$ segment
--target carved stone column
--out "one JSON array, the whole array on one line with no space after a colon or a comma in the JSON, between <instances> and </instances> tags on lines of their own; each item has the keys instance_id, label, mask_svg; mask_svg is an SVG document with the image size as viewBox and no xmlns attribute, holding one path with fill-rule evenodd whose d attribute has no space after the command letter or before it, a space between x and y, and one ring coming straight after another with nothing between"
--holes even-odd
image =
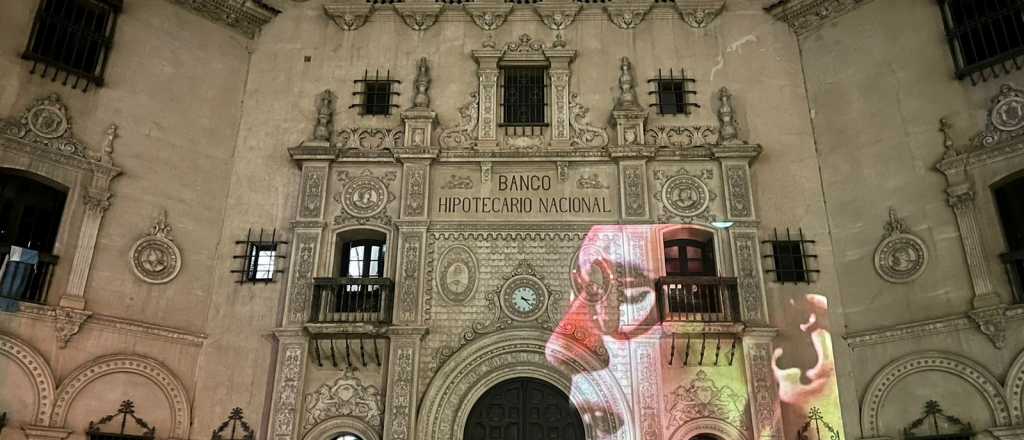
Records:
<instances>
[{"instance_id":1,"label":"carved stone column","mask_svg":"<svg viewBox=\"0 0 1024 440\"><path fill-rule=\"evenodd\" d=\"M268 431L274 440L291 440L300 438L300 422L302 403L304 379L307 361L308 345L308 339L301 328L276 329L274 335L278 341L274 384L272 390L272 399Z\"/></svg>"},{"instance_id":2,"label":"carved stone column","mask_svg":"<svg viewBox=\"0 0 1024 440\"><path fill-rule=\"evenodd\" d=\"M751 222L747 224L737 224L729 229L729 235L733 250L733 265L738 282L738 288L741 314L745 323L767 325L768 321L767 307L765 302L763 273L759 248L759 238L756 223Z\"/></svg>"},{"instance_id":3,"label":"carved stone column","mask_svg":"<svg viewBox=\"0 0 1024 440\"><path fill-rule=\"evenodd\" d=\"M110 206L109 200L112 195L109 189L110 183L113 178L120 174L120 169L108 164L94 163L93 168L93 174L89 188L84 193L84 203L86 210L81 224L77 246L69 280L64 294L59 301L60 306L81 310L85 308L86 301L84 295L93 257L100 224L105 213Z\"/></svg>"},{"instance_id":4,"label":"carved stone column","mask_svg":"<svg viewBox=\"0 0 1024 440\"><path fill-rule=\"evenodd\" d=\"M551 86L551 147L556 149L561 148L568 148L570 144L571 134L569 109L571 72L569 66L575 55L575 50L560 48L544 49L544 54L548 59L550 63L549 71Z\"/></svg>"},{"instance_id":5,"label":"carved stone column","mask_svg":"<svg viewBox=\"0 0 1024 440\"><path fill-rule=\"evenodd\" d=\"M426 328L420 327L408 327L400 328L394 327L389 330L390 342L386 396L384 433L383 440L414 440L416 436L416 425L418 383L417 383L420 347L421 339L426 332Z\"/></svg>"},{"instance_id":6,"label":"carved stone column","mask_svg":"<svg viewBox=\"0 0 1024 440\"><path fill-rule=\"evenodd\" d=\"M731 220L753 220L756 216L752 200L750 172L748 163L749 159L731 158L721 160L722 174L726 188L725 195L727 218Z\"/></svg>"},{"instance_id":7,"label":"carved stone column","mask_svg":"<svg viewBox=\"0 0 1024 440\"><path fill-rule=\"evenodd\" d=\"M395 326L410 326L419 325L426 319L422 295L423 265L426 241L426 222L418 221L413 222L398 220L398 264L395 273L395 301L393 321Z\"/></svg>"},{"instance_id":8,"label":"carved stone column","mask_svg":"<svg viewBox=\"0 0 1024 440\"><path fill-rule=\"evenodd\" d=\"M631 220L637 221L649 219L649 192L646 165L646 159L624 159L618 161L620 184L621 216L624 222Z\"/></svg>"},{"instance_id":9,"label":"carved stone column","mask_svg":"<svg viewBox=\"0 0 1024 440\"><path fill-rule=\"evenodd\" d=\"M479 116L477 142L478 149L485 151L495 149L497 145L496 135L497 131L497 94L498 68L497 63L503 51L494 48L492 44L489 48L473 50L472 54L478 64L479 90Z\"/></svg>"},{"instance_id":10,"label":"carved stone column","mask_svg":"<svg viewBox=\"0 0 1024 440\"><path fill-rule=\"evenodd\" d=\"M661 353L659 347L659 336L652 335L635 339L631 341L633 381L637 386L632 387L633 410L637 417L636 430L632 438L648 440L662 440L663 425L660 415L664 413L661 405L663 393L661 387Z\"/></svg>"},{"instance_id":11,"label":"carved stone column","mask_svg":"<svg viewBox=\"0 0 1024 440\"><path fill-rule=\"evenodd\" d=\"M750 405L752 426L755 440L783 439L783 429L781 409L778 393L778 387L771 367L773 350L773 340L777 333L778 329L763 327L750 327L743 333L742 340L746 372L748 395Z\"/></svg>"},{"instance_id":12,"label":"carved stone column","mask_svg":"<svg viewBox=\"0 0 1024 440\"><path fill-rule=\"evenodd\" d=\"M975 308L989 307L999 303L998 295L994 292L988 267L985 263L985 255L983 250L977 222L974 201L974 192L967 183L947 188L949 206L953 208L965 253L974 293L973 304Z\"/></svg>"},{"instance_id":13,"label":"carved stone column","mask_svg":"<svg viewBox=\"0 0 1024 440\"><path fill-rule=\"evenodd\" d=\"M429 209L427 205L430 170L429 164L433 156L413 158L402 154L400 158L403 164L403 183L401 213L401 219L407 219L426 220Z\"/></svg>"}]
</instances>

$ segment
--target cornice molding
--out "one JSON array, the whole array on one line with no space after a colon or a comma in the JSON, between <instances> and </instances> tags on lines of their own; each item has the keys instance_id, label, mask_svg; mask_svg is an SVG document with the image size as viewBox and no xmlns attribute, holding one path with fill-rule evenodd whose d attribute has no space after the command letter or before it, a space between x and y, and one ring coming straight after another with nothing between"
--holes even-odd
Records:
<instances>
[{"instance_id":1,"label":"cornice molding","mask_svg":"<svg viewBox=\"0 0 1024 440\"><path fill-rule=\"evenodd\" d=\"M206 334L200 333L128 319L93 313L81 325L88 327L97 327L110 331L126 333L133 335L163 338L187 345L202 346L207 338ZM49 321L54 321L58 319L58 312L59 308L51 306L26 303L18 303L18 311L0 311L0 314L6 313L22 318Z\"/></svg>"},{"instance_id":2,"label":"cornice molding","mask_svg":"<svg viewBox=\"0 0 1024 440\"><path fill-rule=\"evenodd\" d=\"M849 333L844 338L852 349L902 340L918 338L945 333L977 328L979 324L967 314L962 314L904 324L878 329ZM1007 306L1004 310L1005 321L1015 321L1024 319L1024 305Z\"/></svg>"},{"instance_id":3,"label":"cornice molding","mask_svg":"<svg viewBox=\"0 0 1024 440\"><path fill-rule=\"evenodd\" d=\"M276 16L280 11L269 5L263 0L244 0L240 2L224 0L166 0L172 3L215 23L229 27L250 39L254 39L262 27Z\"/></svg>"},{"instance_id":4,"label":"cornice molding","mask_svg":"<svg viewBox=\"0 0 1024 440\"><path fill-rule=\"evenodd\" d=\"M815 31L825 24L873 0L778 0L765 7L765 10L775 18L788 24L797 36L801 37Z\"/></svg>"}]
</instances>

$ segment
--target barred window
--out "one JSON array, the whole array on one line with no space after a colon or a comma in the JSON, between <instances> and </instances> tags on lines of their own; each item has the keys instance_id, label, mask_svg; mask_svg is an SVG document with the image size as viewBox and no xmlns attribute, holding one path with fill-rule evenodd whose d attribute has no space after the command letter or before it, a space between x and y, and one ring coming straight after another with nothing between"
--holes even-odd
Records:
<instances>
[{"instance_id":1,"label":"barred window","mask_svg":"<svg viewBox=\"0 0 1024 440\"><path fill-rule=\"evenodd\" d=\"M1017 0L940 0L947 38L954 61L956 70L955 74L958 79L969 78L974 84L1021 68L1024 55L1024 2Z\"/></svg>"},{"instance_id":2,"label":"barred window","mask_svg":"<svg viewBox=\"0 0 1024 440\"><path fill-rule=\"evenodd\" d=\"M660 67L656 77L648 80L647 82L653 84L654 89L648 93L655 96L656 102L649 105L656 107L659 114L663 115L690 114L691 108L700 108L699 104L692 101L697 92L693 89L696 79L685 76L685 72L682 68L677 71L670 68L666 76Z\"/></svg>"},{"instance_id":3,"label":"barred window","mask_svg":"<svg viewBox=\"0 0 1024 440\"><path fill-rule=\"evenodd\" d=\"M547 102L547 67L523 67L517 66L515 67L504 67L501 71L502 77L501 82L502 112L501 125L508 126L547 126L546 114Z\"/></svg>"},{"instance_id":4,"label":"barred window","mask_svg":"<svg viewBox=\"0 0 1024 440\"><path fill-rule=\"evenodd\" d=\"M361 90L353 92L353 95L362 97L361 102L352 103L349 108L358 108L360 115L367 116L365 115L375 116L379 115L386 116L391 114L391 109L398 106L393 98L400 95L395 84L400 84L401 82L390 77L390 71L388 70L385 75L380 75L379 70L375 71L374 75L370 76L365 69L363 78L354 81L357 85L361 84Z\"/></svg>"},{"instance_id":5,"label":"barred window","mask_svg":"<svg viewBox=\"0 0 1024 440\"><path fill-rule=\"evenodd\" d=\"M813 281L811 275L820 271L811 267L813 261L816 261L817 255L807 252L807 246L813 245L816 241L805 239L801 227L795 235L790 233L790 229L786 228L785 238L781 237L777 230L773 230L772 239L761 242L770 246L768 254L764 254L763 258L770 262L771 266L766 272L775 274L775 280L780 283L792 282L797 283L809 283Z\"/></svg>"},{"instance_id":6,"label":"barred window","mask_svg":"<svg viewBox=\"0 0 1024 440\"><path fill-rule=\"evenodd\" d=\"M70 84L74 90L82 83L84 93L90 85L103 86L103 75L112 43L117 16L122 7L122 0L40 0L27 45L22 57L33 62L31 73L39 72L42 77L49 77L53 81L61 80L64 85Z\"/></svg>"}]
</instances>

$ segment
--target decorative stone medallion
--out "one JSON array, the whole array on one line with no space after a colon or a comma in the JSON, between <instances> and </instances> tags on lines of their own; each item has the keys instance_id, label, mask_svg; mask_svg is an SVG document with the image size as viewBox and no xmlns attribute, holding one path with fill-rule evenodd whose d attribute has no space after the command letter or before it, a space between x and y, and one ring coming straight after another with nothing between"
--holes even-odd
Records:
<instances>
[{"instance_id":1,"label":"decorative stone medallion","mask_svg":"<svg viewBox=\"0 0 1024 440\"><path fill-rule=\"evenodd\" d=\"M575 295L582 296L583 300L592 304L597 304L605 298L614 286L613 274L605 253L595 245L583 245L573 258L570 265L571 286Z\"/></svg>"},{"instance_id":2,"label":"decorative stone medallion","mask_svg":"<svg viewBox=\"0 0 1024 440\"><path fill-rule=\"evenodd\" d=\"M546 309L548 302L548 292L543 283L535 277L528 275L516 275L505 282L499 295L499 304L503 311L514 320L523 321L530 321L541 315Z\"/></svg>"},{"instance_id":3,"label":"decorative stone medallion","mask_svg":"<svg viewBox=\"0 0 1024 440\"><path fill-rule=\"evenodd\" d=\"M694 216L701 213L707 208L709 201L709 191L706 185L696 177L688 175L679 175L671 178L663 185L661 196L666 208L673 213L685 217Z\"/></svg>"},{"instance_id":4,"label":"decorative stone medallion","mask_svg":"<svg viewBox=\"0 0 1024 440\"><path fill-rule=\"evenodd\" d=\"M68 121L64 115L63 106L58 104L36 106L29 111L27 121L29 128L36 134L42 137L50 139L62 136L68 130Z\"/></svg>"},{"instance_id":5,"label":"decorative stone medallion","mask_svg":"<svg viewBox=\"0 0 1024 440\"><path fill-rule=\"evenodd\" d=\"M916 236L909 233L905 224L896 214L895 210L890 207L889 214L890 219L886 224L883 239L876 248L874 256L874 263L876 271L885 280L892 283L904 283L912 281L922 274L928 262L927 249L923 241Z\"/></svg>"},{"instance_id":6,"label":"decorative stone medallion","mask_svg":"<svg viewBox=\"0 0 1024 440\"><path fill-rule=\"evenodd\" d=\"M992 109L991 118L993 125L1001 130L1008 131L1012 131L1024 127L1024 100L1019 93L1007 93L1007 96L996 104Z\"/></svg>"},{"instance_id":7,"label":"decorative stone medallion","mask_svg":"<svg viewBox=\"0 0 1024 440\"><path fill-rule=\"evenodd\" d=\"M383 223L388 223L390 219L385 213L385 207L396 198L389 189L388 185L396 180L398 174L393 171L386 171L383 177L377 177L369 170L364 170L357 176L351 176L348 171L338 171L337 179L342 185L340 189L333 197L335 201L341 205L342 217L349 216L358 223L365 223L372 218L380 218ZM343 218L335 221L345 221Z\"/></svg>"},{"instance_id":8,"label":"decorative stone medallion","mask_svg":"<svg viewBox=\"0 0 1024 440\"><path fill-rule=\"evenodd\" d=\"M150 233L138 240L132 247L129 254L131 267L136 276L148 283L159 284L167 283L175 278L181 269L181 252L170 236L172 228L167 222L167 211L163 211L152 227Z\"/></svg>"},{"instance_id":9,"label":"decorative stone medallion","mask_svg":"<svg viewBox=\"0 0 1024 440\"><path fill-rule=\"evenodd\" d=\"M454 303L462 303L471 296L475 289L478 275L478 267L476 259L472 251L463 245L453 245L443 251L438 261L437 272L438 288L447 300Z\"/></svg>"}]
</instances>

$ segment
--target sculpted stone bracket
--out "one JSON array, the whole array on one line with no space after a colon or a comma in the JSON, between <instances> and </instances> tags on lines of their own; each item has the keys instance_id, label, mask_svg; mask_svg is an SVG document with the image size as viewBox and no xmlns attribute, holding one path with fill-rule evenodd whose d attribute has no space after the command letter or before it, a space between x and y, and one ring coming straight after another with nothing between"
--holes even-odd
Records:
<instances>
[{"instance_id":1,"label":"sculpted stone bracket","mask_svg":"<svg viewBox=\"0 0 1024 440\"><path fill-rule=\"evenodd\" d=\"M676 0L675 5L683 20L690 26L696 29L707 27L714 19L720 15L725 5L725 0Z\"/></svg>"},{"instance_id":2,"label":"sculpted stone bracket","mask_svg":"<svg viewBox=\"0 0 1024 440\"><path fill-rule=\"evenodd\" d=\"M994 346L998 349L1004 348L1006 343L1006 305L998 305L974 310L967 313L977 324L980 331L988 337Z\"/></svg>"},{"instance_id":3,"label":"sculpted stone bracket","mask_svg":"<svg viewBox=\"0 0 1024 440\"><path fill-rule=\"evenodd\" d=\"M214 0L171 0L177 5L205 18L210 21L227 26L251 39L255 38L262 26L272 20L280 11L266 5L262 2L249 0L238 2L229 2Z\"/></svg>"},{"instance_id":4,"label":"sculpted stone bracket","mask_svg":"<svg viewBox=\"0 0 1024 440\"><path fill-rule=\"evenodd\" d=\"M638 26L642 22L644 17L650 9L655 0L630 0L622 3L607 3L604 7L612 23L622 29L632 29Z\"/></svg>"},{"instance_id":5,"label":"sculpted stone bracket","mask_svg":"<svg viewBox=\"0 0 1024 440\"><path fill-rule=\"evenodd\" d=\"M552 30L562 30L567 28L574 20L583 5L572 0L549 0L533 4L533 8L547 27Z\"/></svg>"},{"instance_id":6,"label":"sculpted stone bracket","mask_svg":"<svg viewBox=\"0 0 1024 440\"><path fill-rule=\"evenodd\" d=\"M484 1L465 3L463 6L466 12L479 27L486 31L492 31L497 29L505 22L512 10L513 4L495 0L488 1Z\"/></svg>"},{"instance_id":7,"label":"sculpted stone bracket","mask_svg":"<svg viewBox=\"0 0 1024 440\"><path fill-rule=\"evenodd\" d=\"M882 240L876 248L874 255L874 265L877 273L885 280L892 283L907 283L919 277L927 266L928 258L927 248L920 238L910 233L905 223L896 213L894 209L889 208L889 220L884 227L885 233Z\"/></svg>"},{"instance_id":8,"label":"sculpted stone bracket","mask_svg":"<svg viewBox=\"0 0 1024 440\"><path fill-rule=\"evenodd\" d=\"M819 28L826 23L840 16L849 12L862 5L870 2L872 0L784 0L772 2L765 10L775 18L788 24L799 38Z\"/></svg>"},{"instance_id":9,"label":"sculpted stone bracket","mask_svg":"<svg viewBox=\"0 0 1024 440\"><path fill-rule=\"evenodd\" d=\"M77 334L83 322L92 315L92 312L64 307L59 307L54 310L55 323L55 331L58 347L62 349L66 347L73 335Z\"/></svg>"},{"instance_id":10,"label":"sculpted stone bracket","mask_svg":"<svg viewBox=\"0 0 1024 440\"><path fill-rule=\"evenodd\" d=\"M437 20L445 6L445 3L437 3L427 0L411 0L407 2L395 3L393 6L398 14L407 25L414 30L419 31L425 30L432 26Z\"/></svg>"},{"instance_id":11,"label":"sculpted stone bracket","mask_svg":"<svg viewBox=\"0 0 1024 440\"><path fill-rule=\"evenodd\" d=\"M370 3L344 2L328 3L324 4L324 10L326 15L331 18L340 29L347 31L355 30L363 26L372 13L373 9Z\"/></svg>"}]
</instances>

